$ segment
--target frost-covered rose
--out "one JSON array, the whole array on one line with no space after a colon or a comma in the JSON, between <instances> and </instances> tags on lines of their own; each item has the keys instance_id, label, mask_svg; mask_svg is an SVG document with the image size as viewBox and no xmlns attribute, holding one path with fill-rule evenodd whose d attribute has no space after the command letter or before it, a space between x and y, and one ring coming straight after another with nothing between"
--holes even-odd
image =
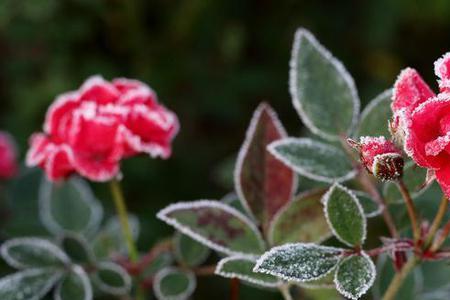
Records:
<instances>
[{"instance_id":1,"label":"frost-covered rose","mask_svg":"<svg viewBox=\"0 0 450 300\"><path fill-rule=\"evenodd\" d=\"M369 173L382 180L391 180L396 179L402 176L404 163L401 151L396 147L392 141L388 140L383 136L377 137L366 136L360 138L359 143L349 139L350 145L359 151L361 163L365 166Z\"/></svg>"},{"instance_id":2,"label":"frost-covered rose","mask_svg":"<svg viewBox=\"0 0 450 300\"><path fill-rule=\"evenodd\" d=\"M108 82L98 75L88 79L79 90L60 95L48 109L44 125L44 132L34 134L30 140L31 147L27 155L27 165L32 166L39 166L45 170L49 179L56 180L62 179L73 173L77 173L93 181L107 181L118 175L120 168L120 160L141 153L146 153L154 157L168 158L171 153L171 142L178 130L179 125L176 115L157 102L157 97L153 90L143 83L135 80L120 78Z\"/></svg>"},{"instance_id":3,"label":"frost-covered rose","mask_svg":"<svg viewBox=\"0 0 450 300\"><path fill-rule=\"evenodd\" d=\"M18 170L17 159L17 153L15 144L10 135L7 133L0 131L0 179L8 179L15 176Z\"/></svg>"},{"instance_id":4,"label":"frost-covered rose","mask_svg":"<svg viewBox=\"0 0 450 300\"><path fill-rule=\"evenodd\" d=\"M435 72L438 78L440 92L436 97L429 87L421 80L414 79L410 76L404 75L409 73L408 69L402 72L395 86L394 97L392 107L395 115L397 106L402 103L405 121L403 127L405 134L404 148L407 153L418 165L429 169L430 173L434 173L438 182L447 196L450 196L450 86L450 53L448 53L435 62Z\"/></svg>"}]
</instances>

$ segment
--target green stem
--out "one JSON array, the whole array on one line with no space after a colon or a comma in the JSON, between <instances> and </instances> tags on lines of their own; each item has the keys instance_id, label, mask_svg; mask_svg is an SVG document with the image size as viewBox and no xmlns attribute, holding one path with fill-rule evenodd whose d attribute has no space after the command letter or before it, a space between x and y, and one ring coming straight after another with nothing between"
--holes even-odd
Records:
<instances>
[{"instance_id":1,"label":"green stem","mask_svg":"<svg viewBox=\"0 0 450 300\"><path fill-rule=\"evenodd\" d=\"M425 250L431 244L441 224L447 210L448 206L448 199L444 196L443 196L437 213L431 226L429 231L428 232L425 243Z\"/></svg>"},{"instance_id":2,"label":"green stem","mask_svg":"<svg viewBox=\"0 0 450 300\"><path fill-rule=\"evenodd\" d=\"M417 245L420 239L420 229L419 224L417 219L417 215L414 203L407 188L402 179L397 180L397 185L401 193L406 205L408 214L410 219L413 232L413 237L416 245Z\"/></svg>"},{"instance_id":3,"label":"green stem","mask_svg":"<svg viewBox=\"0 0 450 300\"><path fill-rule=\"evenodd\" d=\"M403 267L400 272L396 273L396 274L391 282L382 299L383 300L392 300L394 299L404 280L417 264L418 263L418 259L417 258L413 256L408 261Z\"/></svg>"},{"instance_id":4,"label":"green stem","mask_svg":"<svg viewBox=\"0 0 450 300\"><path fill-rule=\"evenodd\" d=\"M289 285L287 284L280 286L279 289L284 299L285 300L293 300L293 299L290 293L289 289Z\"/></svg>"},{"instance_id":5,"label":"green stem","mask_svg":"<svg viewBox=\"0 0 450 300\"><path fill-rule=\"evenodd\" d=\"M122 233L126 242L130 260L133 263L137 263L139 259L137 248L134 241L128 219L128 214L126 205L122 190L119 181L116 179L112 179L110 183L111 191L119 219L121 225ZM144 293L138 282L136 293L136 300L144 299Z\"/></svg>"}]
</instances>

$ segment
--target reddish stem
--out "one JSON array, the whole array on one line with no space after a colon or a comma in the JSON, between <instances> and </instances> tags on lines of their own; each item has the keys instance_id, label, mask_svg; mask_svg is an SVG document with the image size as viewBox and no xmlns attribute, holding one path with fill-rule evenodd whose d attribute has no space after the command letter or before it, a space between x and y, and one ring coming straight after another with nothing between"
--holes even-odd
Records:
<instances>
[{"instance_id":1,"label":"reddish stem","mask_svg":"<svg viewBox=\"0 0 450 300\"><path fill-rule=\"evenodd\" d=\"M230 292L230 300L239 300L239 295L240 283L239 279L235 278L233 278L230 283L231 287Z\"/></svg>"}]
</instances>

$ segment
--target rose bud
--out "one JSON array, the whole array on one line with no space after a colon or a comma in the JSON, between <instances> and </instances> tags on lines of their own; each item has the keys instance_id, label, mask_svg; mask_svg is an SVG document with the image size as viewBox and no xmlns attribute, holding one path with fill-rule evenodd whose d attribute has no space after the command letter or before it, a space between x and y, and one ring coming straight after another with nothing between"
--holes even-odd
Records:
<instances>
[{"instance_id":1,"label":"rose bud","mask_svg":"<svg viewBox=\"0 0 450 300\"><path fill-rule=\"evenodd\" d=\"M369 173L374 175L375 177L384 181L389 180L395 180L401 177L403 173L404 161L400 150L396 147L392 141L387 140L382 136L378 137L361 137L359 142L348 140L349 144L351 146L359 151L361 162L365 167Z\"/></svg>"},{"instance_id":2,"label":"rose bud","mask_svg":"<svg viewBox=\"0 0 450 300\"><path fill-rule=\"evenodd\" d=\"M17 152L15 144L13 140L9 134L0 131L0 179L9 179L13 177L17 174L18 169L17 160Z\"/></svg>"}]
</instances>

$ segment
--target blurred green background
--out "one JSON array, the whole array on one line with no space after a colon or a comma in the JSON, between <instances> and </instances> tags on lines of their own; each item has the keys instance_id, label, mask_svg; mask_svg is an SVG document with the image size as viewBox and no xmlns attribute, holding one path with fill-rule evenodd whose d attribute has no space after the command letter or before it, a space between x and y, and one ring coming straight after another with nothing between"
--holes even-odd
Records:
<instances>
[{"instance_id":1,"label":"blurred green background","mask_svg":"<svg viewBox=\"0 0 450 300\"><path fill-rule=\"evenodd\" d=\"M274 106L291 135L300 135L303 130L298 117L292 108L288 91L288 65L293 35L297 27L303 26L311 30L325 46L341 59L354 77L363 103L392 85L401 68L414 65L434 88L433 61L450 49L450 2L443 0L432 1L386 0L348 1L311 1L157 0L0 0L0 128L10 131L17 138L23 158L27 148L27 140L31 133L40 130L46 109L59 93L77 88L90 74L101 74L108 79L123 76L142 80L156 90L161 101L177 113L181 123L181 131L175 141L173 157L166 161L149 159L145 157L134 158L123 163L124 187L131 211L139 214L143 226L143 237L140 242L143 250L172 231L154 217L156 211L172 202L204 198L216 200L231 190L226 174L243 139L252 111L264 99ZM200 294L214 294L216 299L227 299L227 280L213 279L200 283ZM277 299L278 295L246 289L242 298ZM100 198L106 206L111 206L107 186L98 183L95 187Z\"/></svg>"}]
</instances>

